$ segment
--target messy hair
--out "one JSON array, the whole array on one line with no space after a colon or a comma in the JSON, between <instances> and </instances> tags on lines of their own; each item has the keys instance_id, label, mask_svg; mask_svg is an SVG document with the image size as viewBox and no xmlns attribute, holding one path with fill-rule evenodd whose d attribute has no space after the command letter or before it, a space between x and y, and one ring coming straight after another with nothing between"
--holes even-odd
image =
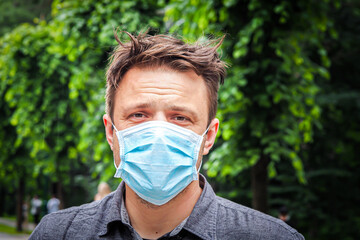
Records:
<instances>
[{"instance_id":1,"label":"messy hair","mask_svg":"<svg viewBox=\"0 0 360 240\"><path fill-rule=\"evenodd\" d=\"M109 65L106 74L107 85L106 90L106 112L113 120L114 100L116 90L125 73L132 68L137 67L151 68L156 67L167 67L175 71L184 72L193 71L204 79L207 89L209 108L208 124L215 117L217 109L217 93L219 88L219 84L223 84L226 73L226 63L221 60L219 55L216 51L222 43L225 38L210 40L205 43L197 42L193 44L184 43L184 41L168 35L159 35L151 36L146 33L140 33L137 37L125 31L131 40L125 43L120 40L115 32L115 38L118 44L110 58Z\"/></svg>"}]
</instances>

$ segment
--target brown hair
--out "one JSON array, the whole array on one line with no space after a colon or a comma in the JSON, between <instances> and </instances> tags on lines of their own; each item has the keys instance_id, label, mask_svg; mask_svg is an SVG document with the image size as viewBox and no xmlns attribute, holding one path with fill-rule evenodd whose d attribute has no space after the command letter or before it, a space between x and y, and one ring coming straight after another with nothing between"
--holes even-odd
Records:
<instances>
[{"instance_id":1,"label":"brown hair","mask_svg":"<svg viewBox=\"0 0 360 240\"><path fill-rule=\"evenodd\" d=\"M208 125L215 116L217 109L217 95L219 84L223 84L226 73L226 63L220 60L219 54L215 51L222 44L224 37L214 40L209 41L205 44L201 44L197 42L193 44L188 44L181 40L167 35L160 35L150 36L145 33L141 33L136 37L129 33L125 32L130 38L130 42L122 43L115 32L115 38L119 44L114 51L110 58L110 62L106 74L107 81L106 96L106 113L113 119L113 103L117 87L122 78L127 71L134 67L160 67L165 66L177 71L183 72L190 71L194 71L197 75L202 76L207 87L209 107Z\"/></svg>"}]
</instances>

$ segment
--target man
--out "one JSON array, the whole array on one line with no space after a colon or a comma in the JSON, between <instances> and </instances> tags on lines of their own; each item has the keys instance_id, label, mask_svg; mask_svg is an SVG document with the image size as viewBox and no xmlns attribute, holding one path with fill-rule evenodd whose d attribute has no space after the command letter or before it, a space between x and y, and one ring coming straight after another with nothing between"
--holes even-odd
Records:
<instances>
[{"instance_id":1,"label":"man","mask_svg":"<svg viewBox=\"0 0 360 240\"><path fill-rule=\"evenodd\" d=\"M40 221L40 215L41 211L42 201L43 200L39 199L37 195L34 195L34 196L31 201L31 214L33 215L34 223L37 225Z\"/></svg>"},{"instance_id":2,"label":"man","mask_svg":"<svg viewBox=\"0 0 360 240\"><path fill-rule=\"evenodd\" d=\"M296 223L294 221L291 217L291 215L290 215L286 206L281 206L279 209L279 213L278 218L285 222L288 225L294 228L296 227Z\"/></svg>"},{"instance_id":3,"label":"man","mask_svg":"<svg viewBox=\"0 0 360 240\"><path fill-rule=\"evenodd\" d=\"M101 182L98 186L98 191L95 195L94 197L94 201L98 201L102 199L107 196L107 195L111 193L111 190L109 185L105 182Z\"/></svg>"},{"instance_id":4,"label":"man","mask_svg":"<svg viewBox=\"0 0 360 240\"><path fill-rule=\"evenodd\" d=\"M168 36L148 36L141 34L136 37L129 34L130 42L123 43L117 38L119 45L114 52L107 72L106 113L103 118L107 140L113 153L116 170L115 176L123 179L117 190L100 201L69 209L46 216L31 236L32 239L177 239L304 239L298 232L279 220L216 196L211 187L199 172L203 155L207 154L213 145L220 121L215 117L217 105L217 94L219 83L223 82L225 75L225 63L220 60L216 50L221 45L222 39L213 47L208 44L186 44L182 41Z\"/></svg>"},{"instance_id":5,"label":"man","mask_svg":"<svg viewBox=\"0 0 360 240\"><path fill-rule=\"evenodd\" d=\"M47 203L47 207L48 213L52 213L58 211L59 209L60 204L60 200L56 198L55 194L52 194L52 196Z\"/></svg>"}]
</instances>

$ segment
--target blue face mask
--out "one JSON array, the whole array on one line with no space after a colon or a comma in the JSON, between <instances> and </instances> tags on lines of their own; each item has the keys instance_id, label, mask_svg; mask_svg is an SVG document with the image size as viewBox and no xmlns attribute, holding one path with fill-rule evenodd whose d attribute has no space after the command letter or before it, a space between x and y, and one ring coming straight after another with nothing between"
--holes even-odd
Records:
<instances>
[{"instance_id":1,"label":"blue face mask","mask_svg":"<svg viewBox=\"0 0 360 240\"><path fill-rule=\"evenodd\" d=\"M198 180L198 172L196 165L204 136L208 130L201 136L188 129L163 121L150 121L119 131L115 127L120 149L120 157L121 161L116 171L115 177L122 178L129 187L141 198L155 205L162 205L168 202L183 190L194 180Z\"/></svg>"}]
</instances>

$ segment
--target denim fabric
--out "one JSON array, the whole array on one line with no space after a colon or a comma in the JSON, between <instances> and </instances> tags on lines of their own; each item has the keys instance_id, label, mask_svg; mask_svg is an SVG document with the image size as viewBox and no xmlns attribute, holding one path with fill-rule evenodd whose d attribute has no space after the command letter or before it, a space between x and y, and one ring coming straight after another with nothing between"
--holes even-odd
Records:
<instances>
[{"instance_id":1,"label":"denim fabric","mask_svg":"<svg viewBox=\"0 0 360 240\"><path fill-rule=\"evenodd\" d=\"M303 236L280 220L222 198L216 196L213 190L204 177L200 175L200 183L203 188L203 191L190 216L185 220L171 232L159 239L212 239L225 240L229 239L260 240L303 240ZM124 203L123 195L125 187L123 181L116 191L110 194L102 200L83 205L78 207L74 207L56 212L45 216L29 238L31 239L142 239L139 235L132 227L129 222L129 218Z\"/></svg>"}]
</instances>

